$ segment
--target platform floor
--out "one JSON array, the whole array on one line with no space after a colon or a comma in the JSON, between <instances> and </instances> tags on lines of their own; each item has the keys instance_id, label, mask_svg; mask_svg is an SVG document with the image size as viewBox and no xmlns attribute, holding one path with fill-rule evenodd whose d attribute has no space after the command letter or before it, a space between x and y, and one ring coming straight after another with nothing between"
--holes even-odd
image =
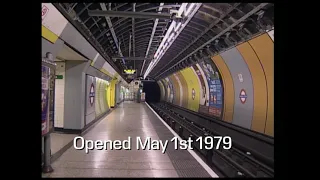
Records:
<instances>
[{"instance_id":1,"label":"platform floor","mask_svg":"<svg viewBox=\"0 0 320 180\"><path fill-rule=\"evenodd\" d=\"M67 134L57 133L55 132L50 134L51 138L50 136L51 140L51 153L54 154L56 153L61 149L66 146L69 142L73 140L73 138L77 136L78 135L72 134Z\"/></svg>"},{"instance_id":2,"label":"platform floor","mask_svg":"<svg viewBox=\"0 0 320 180\"><path fill-rule=\"evenodd\" d=\"M174 136L170 131L149 108L146 104L142 103L129 102L125 102L120 105L88 132L83 137L88 140L127 140L128 136L132 137L131 146L132 150L91 150L88 155L82 150L76 150L73 146L66 151L63 155L52 164L55 172L45 175L45 177L134 177L211 177L205 169L195 159L187 150L175 150L172 142L169 141L166 153L162 154L161 150L136 150L136 136L143 138L149 137L154 140L171 140Z\"/></svg>"}]
</instances>

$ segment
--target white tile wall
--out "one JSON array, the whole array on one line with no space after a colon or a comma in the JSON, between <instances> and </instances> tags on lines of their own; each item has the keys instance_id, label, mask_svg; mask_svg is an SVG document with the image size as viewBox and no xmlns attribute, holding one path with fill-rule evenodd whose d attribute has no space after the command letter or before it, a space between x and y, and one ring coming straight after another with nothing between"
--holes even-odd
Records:
<instances>
[{"instance_id":1,"label":"white tile wall","mask_svg":"<svg viewBox=\"0 0 320 180\"><path fill-rule=\"evenodd\" d=\"M55 118L54 127L63 128L64 126L64 98L65 80L65 63L63 62L58 62L57 64L56 75L63 75L63 79L56 79L55 82Z\"/></svg>"}]
</instances>

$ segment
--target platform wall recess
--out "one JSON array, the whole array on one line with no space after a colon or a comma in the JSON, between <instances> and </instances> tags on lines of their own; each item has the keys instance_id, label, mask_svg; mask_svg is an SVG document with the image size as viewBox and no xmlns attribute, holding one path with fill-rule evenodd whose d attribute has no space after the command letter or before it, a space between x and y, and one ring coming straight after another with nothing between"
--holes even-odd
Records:
<instances>
[{"instance_id":1,"label":"platform wall recess","mask_svg":"<svg viewBox=\"0 0 320 180\"><path fill-rule=\"evenodd\" d=\"M65 80L65 63L63 62L57 62L56 71L56 75L62 75L64 78L55 80L55 93L54 98L55 98L54 102L55 107L54 112L54 127L59 128L63 128L64 126L64 102Z\"/></svg>"},{"instance_id":2,"label":"platform wall recess","mask_svg":"<svg viewBox=\"0 0 320 180\"><path fill-rule=\"evenodd\" d=\"M273 31L258 36L252 39L240 44L233 48L216 55L197 64L174 73L167 77L158 81L161 93L161 100L166 101L193 111L203 113L220 118L222 120L245 128L272 136L274 133L274 79L274 54Z\"/></svg>"}]
</instances>

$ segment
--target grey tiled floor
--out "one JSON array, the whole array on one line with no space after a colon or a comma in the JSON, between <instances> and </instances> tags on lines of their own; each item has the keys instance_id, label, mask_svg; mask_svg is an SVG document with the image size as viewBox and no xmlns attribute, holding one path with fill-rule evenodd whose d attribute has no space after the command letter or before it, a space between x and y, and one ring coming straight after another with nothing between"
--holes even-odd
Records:
<instances>
[{"instance_id":1,"label":"grey tiled floor","mask_svg":"<svg viewBox=\"0 0 320 180\"><path fill-rule=\"evenodd\" d=\"M91 150L88 155L82 150L76 150L73 146L66 151L63 155L52 164L54 172L45 176L51 177L180 177L167 153L163 154L160 150L137 150L135 137L139 136L143 138L150 137L154 140L158 140L160 139L150 120L152 118L154 122L157 117L153 115L146 105L132 102L124 102L101 121L83 137L87 140L124 140L128 139L128 136L133 137L131 142L132 150Z\"/></svg>"},{"instance_id":2,"label":"grey tiled floor","mask_svg":"<svg viewBox=\"0 0 320 180\"><path fill-rule=\"evenodd\" d=\"M51 133L50 137L51 141L51 150L52 154L54 154L59 151L59 150L65 146L71 141L72 141L75 136L76 138L76 135L72 134L63 134L55 133Z\"/></svg>"}]
</instances>

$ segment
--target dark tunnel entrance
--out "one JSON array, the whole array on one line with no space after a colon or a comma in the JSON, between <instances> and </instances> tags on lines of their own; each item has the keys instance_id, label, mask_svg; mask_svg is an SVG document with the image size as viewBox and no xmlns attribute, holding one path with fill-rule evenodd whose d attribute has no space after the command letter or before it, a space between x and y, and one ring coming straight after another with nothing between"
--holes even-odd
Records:
<instances>
[{"instance_id":1,"label":"dark tunnel entrance","mask_svg":"<svg viewBox=\"0 0 320 180\"><path fill-rule=\"evenodd\" d=\"M146 102L150 103L153 102L159 102L160 100L160 96L161 96L160 92L160 88L158 84L154 81L142 81L143 83L143 92L145 92L146 96L145 94Z\"/></svg>"}]
</instances>

